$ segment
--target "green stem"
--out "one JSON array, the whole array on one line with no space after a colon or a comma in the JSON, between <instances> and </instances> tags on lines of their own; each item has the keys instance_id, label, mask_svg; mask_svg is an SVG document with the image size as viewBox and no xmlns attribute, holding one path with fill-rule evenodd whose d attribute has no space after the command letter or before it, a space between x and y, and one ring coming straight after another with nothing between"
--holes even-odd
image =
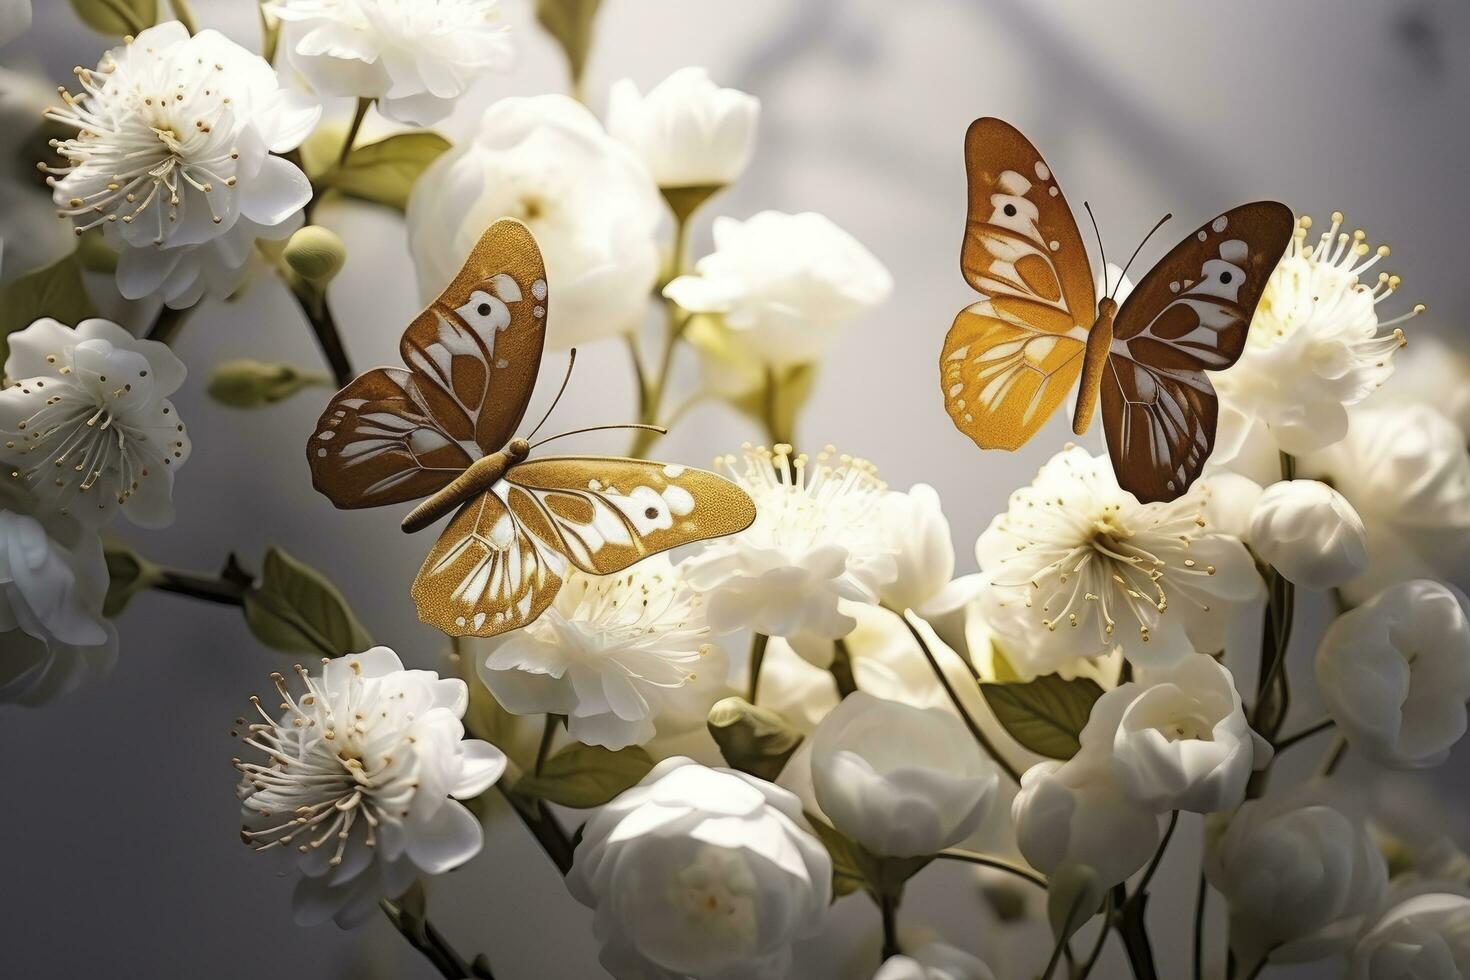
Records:
<instances>
[{"instance_id":1,"label":"green stem","mask_svg":"<svg viewBox=\"0 0 1470 980\"><path fill-rule=\"evenodd\" d=\"M1330 717L1323 719L1317 723L1292 735L1284 737L1275 746L1277 754L1296 744L1328 730L1333 727L1334 722Z\"/></svg>"},{"instance_id":2,"label":"green stem","mask_svg":"<svg viewBox=\"0 0 1470 980\"><path fill-rule=\"evenodd\" d=\"M570 872L573 863L574 849L571 838L545 802L538 799L530 799L516 794L501 783L496 783L497 787L527 828L537 840L548 857L564 876Z\"/></svg>"},{"instance_id":3,"label":"green stem","mask_svg":"<svg viewBox=\"0 0 1470 980\"><path fill-rule=\"evenodd\" d=\"M636 334L628 334L638 376L640 415L639 421L648 425L659 425L676 350L692 318L692 314L680 308L671 301L665 299L666 329L663 344L655 371L651 376L645 372L639 355ZM676 214L673 247L668 276L658 286L659 295L665 284L683 273L686 267L687 240L691 222L689 214ZM629 455L639 458L644 457L661 435L648 429L636 432Z\"/></svg>"},{"instance_id":4,"label":"green stem","mask_svg":"<svg viewBox=\"0 0 1470 980\"><path fill-rule=\"evenodd\" d=\"M250 584L219 577L202 575L190 572L170 569L161 569L161 580L152 586L154 590L218 604L243 607L245 594Z\"/></svg>"},{"instance_id":5,"label":"green stem","mask_svg":"<svg viewBox=\"0 0 1470 980\"><path fill-rule=\"evenodd\" d=\"M1317 778L1324 779L1333 775L1344 757L1348 748L1348 743L1345 737L1339 736L1334 741L1332 746L1317 772Z\"/></svg>"},{"instance_id":6,"label":"green stem","mask_svg":"<svg viewBox=\"0 0 1470 980\"><path fill-rule=\"evenodd\" d=\"M533 773L539 776L549 755L562 716L554 714L545 715L543 731L534 764Z\"/></svg>"},{"instance_id":7,"label":"green stem","mask_svg":"<svg viewBox=\"0 0 1470 980\"><path fill-rule=\"evenodd\" d=\"M1192 952L1193 980L1203 980L1203 943L1208 883L1202 867L1199 876L1193 921L1193 947Z\"/></svg>"},{"instance_id":8,"label":"green stem","mask_svg":"<svg viewBox=\"0 0 1470 980\"><path fill-rule=\"evenodd\" d=\"M160 309L153 322L143 335L143 339L156 341L172 346L178 334L188 319L193 308L175 309L164 304Z\"/></svg>"},{"instance_id":9,"label":"green stem","mask_svg":"<svg viewBox=\"0 0 1470 980\"><path fill-rule=\"evenodd\" d=\"M1041 975L1041 980L1050 980L1068 947L1068 943L1074 922L1079 914L1083 914L1083 905L1086 899L1086 889L1079 891L1073 906L1069 909L1061 930L1049 959Z\"/></svg>"},{"instance_id":10,"label":"green stem","mask_svg":"<svg viewBox=\"0 0 1470 980\"><path fill-rule=\"evenodd\" d=\"M746 700L752 705L756 704L761 670L770 637L758 632L753 634L749 656L749 675Z\"/></svg>"},{"instance_id":11,"label":"green stem","mask_svg":"<svg viewBox=\"0 0 1470 980\"><path fill-rule=\"evenodd\" d=\"M337 159L337 167L345 166L355 145L356 141L365 118L373 103L372 98L359 97L356 104L353 117Z\"/></svg>"},{"instance_id":12,"label":"green stem","mask_svg":"<svg viewBox=\"0 0 1470 980\"><path fill-rule=\"evenodd\" d=\"M456 980L472 977L494 979L484 958L478 957L474 969L453 948L446 939L426 918L421 919L408 915L393 901L383 898L379 904L387 918L412 946L422 954L444 977Z\"/></svg>"},{"instance_id":13,"label":"green stem","mask_svg":"<svg viewBox=\"0 0 1470 980\"><path fill-rule=\"evenodd\" d=\"M1120 884L1113 889L1115 902L1122 909L1114 924L1122 941L1136 980L1158 980L1151 944L1147 931L1145 917L1147 901L1145 892L1136 893L1137 901L1127 898L1125 887Z\"/></svg>"},{"instance_id":14,"label":"green stem","mask_svg":"<svg viewBox=\"0 0 1470 980\"><path fill-rule=\"evenodd\" d=\"M1179 811L1175 810L1171 814L1170 821L1157 849L1132 895L1128 901L1142 903L1146 897L1146 890L1158 868L1175 831L1179 820Z\"/></svg>"},{"instance_id":15,"label":"green stem","mask_svg":"<svg viewBox=\"0 0 1470 980\"><path fill-rule=\"evenodd\" d=\"M190 35L198 34L198 28L192 12L186 0L170 0L175 19L183 25Z\"/></svg>"},{"instance_id":16,"label":"green stem","mask_svg":"<svg viewBox=\"0 0 1470 980\"><path fill-rule=\"evenodd\" d=\"M1111 916L1112 896L1108 895L1103 912L1103 924L1099 929L1094 945L1081 969L1076 975L1076 980L1085 980L1091 974L1099 959L1111 931L1107 923Z\"/></svg>"},{"instance_id":17,"label":"green stem","mask_svg":"<svg viewBox=\"0 0 1470 980\"><path fill-rule=\"evenodd\" d=\"M844 640L840 639L834 641L833 659L829 669L834 681L839 698L844 698L858 690L852 666L851 654Z\"/></svg>"},{"instance_id":18,"label":"green stem","mask_svg":"<svg viewBox=\"0 0 1470 980\"><path fill-rule=\"evenodd\" d=\"M307 321L339 388L344 387L354 378L355 374L325 294L304 283L296 282L291 290Z\"/></svg>"},{"instance_id":19,"label":"green stem","mask_svg":"<svg viewBox=\"0 0 1470 980\"><path fill-rule=\"evenodd\" d=\"M936 857L944 859L959 861L989 868L1010 874L1043 889L1047 888L1048 884L1045 878L1025 868L994 858L969 852L950 849L939 852Z\"/></svg>"},{"instance_id":20,"label":"green stem","mask_svg":"<svg viewBox=\"0 0 1470 980\"><path fill-rule=\"evenodd\" d=\"M1020 784L1020 774L1010 762L1002 755L966 709L924 638L904 613L898 613L899 617L905 625L922 652L965 725L982 748L1011 779L1015 783Z\"/></svg>"},{"instance_id":21,"label":"green stem","mask_svg":"<svg viewBox=\"0 0 1470 980\"><path fill-rule=\"evenodd\" d=\"M898 897L884 893L877 899L880 909L883 933L882 960L886 961L894 956L900 955L901 951L898 945L896 917Z\"/></svg>"}]
</instances>

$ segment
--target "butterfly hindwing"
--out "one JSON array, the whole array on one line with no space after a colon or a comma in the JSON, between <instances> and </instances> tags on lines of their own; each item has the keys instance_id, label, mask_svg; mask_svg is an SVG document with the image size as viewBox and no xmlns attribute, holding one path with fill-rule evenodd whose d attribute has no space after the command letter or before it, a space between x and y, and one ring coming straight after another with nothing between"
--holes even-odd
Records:
<instances>
[{"instance_id":1,"label":"butterfly hindwing","mask_svg":"<svg viewBox=\"0 0 1470 980\"><path fill-rule=\"evenodd\" d=\"M1218 411L1218 400L1205 372L1226 369L1240 357L1255 308L1295 226L1291 210L1277 202L1257 202L1237 207L1207 223L1173 249L1133 289L1117 314L1108 362L1102 374L1101 407L1108 447L1119 484L1143 501L1171 500L1184 493L1198 476L1213 449Z\"/></svg>"},{"instance_id":2,"label":"butterfly hindwing","mask_svg":"<svg viewBox=\"0 0 1470 980\"><path fill-rule=\"evenodd\" d=\"M957 427L983 448L1019 449L1063 402L1080 372L1087 329L1095 315L1093 278L1082 239L1070 210L1050 170L1032 144L1015 128L995 118L974 121L965 135L969 201L966 228L961 254L962 275L986 298L959 313L946 339L940 360L941 382L947 410Z\"/></svg>"},{"instance_id":3,"label":"butterfly hindwing","mask_svg":"<svg viewBox=\"0 0 1470 980\"><path fill-rule=\"evenodd\" d=\"M528 404L540 364L545 328L547 287L543 262L531 233L519 222L504 218L485 231L453 283L406 329L399 347L407 369L376 369L361 376L332 398L307 446L315 487L341 508L369 507L416 499L441 489L476 458L500 450L514 433Z\"/></svg>"}]
</instances>

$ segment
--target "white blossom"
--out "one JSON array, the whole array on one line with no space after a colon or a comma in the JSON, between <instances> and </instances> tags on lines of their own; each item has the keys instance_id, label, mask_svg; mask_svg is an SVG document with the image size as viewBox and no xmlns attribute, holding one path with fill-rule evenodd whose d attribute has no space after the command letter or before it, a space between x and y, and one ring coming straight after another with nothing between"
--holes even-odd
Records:
<instances>
[{"instance_id":1,"label":"white blossom","mask_svg":"<svg viewBox=\"0 0 1470 980\"><path fill-rule=\"evenodd\" d=\"M243 726L242 739L265 757L259 762L236 760L244 821L241 839L257 850L282 850L301 874L292 900L296 923L310 926L332 918L344 929L359 924L376 910L378 899L399 897L420 874L438 874L459 866L479 852L484 838L479 821L459 800L475 797L495 783L507 765L506 755L488 742L463 738L462 718L470 700L465 682L423 670L406 670L392 649L377 647L363 653L324 660L320 676L295 668L305 692L294 695L282 674L272 675L281 701L279 716L268 712L259 698L251 697L260 720Z\"/></svg>"},{"instance_id":2,"label":"white blossom","mask_svg":"<svg viewBox=\"0 0 1470 980\"><path fill-rule=\"evenodd\" d=\"M434 161L416 183L407 210L410 246L423 296L434 297L452 280L488 224L505 215L523 220L537 239L551 284L547 341L552 348L563 349L628 332L640 324L660 268L656 230L665 208L646 169L627 147L609 137L587 109L564 95L502 98L485 111L474 134Z\"/></svg>"},{"instance_id":3,"label":"white blossom","mask_svg":"<svg viewBox=\"0 0 1470 980\"><path fill-rule=\"evenodd\" d=\"M999 775L956 716L936 708L924 709L878 698L859 690L848 695L819 725L812 737L811 770L816 800L835 828L878 856L910 857L932 854L963 841L977 830L994 801Z\"/></svg>"},{"instance_id":4,"label":"white blossom","mask_svg":"<svg viewBox=\"0 0 1470 980\"><path fill-rule=\"evenodd\" d=\"M1327 804L1290 796L1250 800L1231 816L1218 818L1206 843L1205 872L1210 883L1225 896L1230 910L1230 941L1247 975L1262 958L1285 963L1317 959L1346 948L1360 930L1380 910L1388 878L1384 861L1362 825Z\"/></svg>"},{"instance_id":5,"label":"white blossom","mask_svg":"<svg viewBox=\"0 0 1470 980\"><path fill-rule=\"evenodd\" d=\"M281 43L289 61L320 95L375 99L386 118L414 125L430 125L443 119L472 84L488 72L508 70L513 57L508 28L501 21L500 0L270 0L264 11L281 22Z\"/></svg>"},{"instance_id":6,"label":"white blossom","mask_svg":"<svg viewBox=\"0 0 1470 980\"><path fill-rule=\"evenodd\" d=\"M776 980L789 974L792 942L820 929L830 897L831 861L826 851L808 829L796 797L774 785L733 770L708 768L677 756L659 763L638 785L620 795L588 821L567 882L571 895L594 910L593 932L601 946L600 962L618 980Z\"/></svg>"},{"instance_id":7,"label":"white blossom","mask_svg":"<svg viewBox=\"0 0 1470 980\"><path fill-rule=\"evenodd\" d=\"M1361 519L1346 498L1326 484L1313 480L1289 480L1272 484L1261 493L1252 511L1249 540L1257 555L1293 583L1319 591L1345 584L1368 568L1367 534Z\"/></svg>"},{"instance_id":8,"label":"white blossom","mask_svg":"<svg viewBox=\"0 0 1470 980\"><path fill-rule=\"evenodd\" d=\"M714 541L682 563L689 586L706 595L710 628L721 633L743 628L793 640L799 652L818 663L831 659L831 642L851 632L856 620L838 607L842 599L875 604L880 587L895 576L894 554L883 537L880 512L884 487L870 463L826 449L810 460L805 454L792 455L790 446L778 445L774 450L746 447L742 461L731 455L719 461L732 479L751 495L758 513L754 524L742 533Z\"/></svg>"},{"instance_id":9,"label":"white blossom","mask_svg":"<svg viewBox=\"0 0 1470 980\"><path fill-rule=\"evenodd\" d=\"M1131 661L1145 665L1167 665L1192 651L1215 652L1223 648L1231 608L1257 595L1261 585L1248 552L1238 539L1216 530L1208 521L1210 486L1202 480L1175 501L1143 504L1118 486L1107 455L1093 457L1079 447L1068 447L1045 464L1031 485L1012 494L1007 512L996 517L977 542L977 557L992 586L982 594L994 619L1026 618L1039 646L1058 660L1107 654L1116 644Z\"/></svg>"},{"instance_id":10,"label":"white blossom","mask_svg":"<svg viewBox=\"0 0 1470 980\"><path fill-rule=\"evenodd\" d=\"M109 670L117 650L117 633L101 612L109 578L98 535L64 518L49 518L45 524L23 510L29 502L20 498L11 501L9 493L0 498L0 651L0 703L43 704L74 688L88 674Z\"/></svg>"},{"instance_id":11,"label":"white blossom","mask_svg":"<svg viewBox=\"0 0 1470 980\"><path fill-rule=\"evenodd\" d=\"M1363 522L1367 536L1368 566L1365 572L1342 587L1351 601L1359 601L1392 584L1414 578L1447 578L1455 581L1466 570L1470 544L1470 460L1461 430L1433 407L1423 403L1367 406L1354 411L1349 432L1342 441L1301 461L1298 474L1327 481L1348 500Z\"/></svg>"},{"instance_id":12,"label":"white blossom","mask_svg":"<svg viewBox=\"0 0 1470 980\"><path fill-rule=\"evenodd\" d=\"M1460 980L1470 974L1470 899L1462 895L1438 892L1421 894L1396 904L1359 940L1352 953L1348 980Z\"/></svg>"},{"instance_id":13,"label":"white blossom","mask_svg":"<svg viewBox=\"0 0 1470 980\"><path fill-rule=\"evenodd\" d=\"M320 106L281 87L275 72L264 60L211 29L192 36L175 20L142 31L137 38L105 54L98 70L76 69L81 95L63 94L64 106L47 111L50 120L76 129L78 135L52 144L68 166L47 169L61 215L72 219L78 232L101 226L107 244L119 252L116 283L129 300L158 294L172 308L190 307L206 293L226 297L241 284L256 238L283 239L299 226L301 210L311 197L311 183L298 167L275 154L296 148L318 122Z\"/></svg>"},{"instance_id":14,"label":"white blossom","mask_svg":"<svg viewBox=\"0 0 1470 980\"><path fill-rule=\"evenodd\" d=\"M1470 625L1464 596L1451 587L1427 580L1412 580L1391 586L1361 605L1340 615L1323 635L1315 660L1318 687L1330 714L1353 748L1381 764L1402 768L1433 766L1443 762L1467 729L1466 701L1470 699Z\"/></svg>"},{"instance_id":15,"label":"white blossom","mask_svg":"<svg viewBox=\"0 0 1470 980\"><path fill-rule=\"evenodd\" d=\"M136 339L120 326L102 319L83 320L74 330L52 319L41 319L9 338L10 351L4 370L16 382L0 392L0 458L12 479L22 480L44 507L96 526L120 510L134 523L151 528L166 526L173 520L172 495L174 472L188 460L192 443L169 398L185 380L185 367L164 343Z\"/></svg>"},{"instance_id":16,"label":"white blossom","mask_svg":"<svg viewBox=\"0 0 1470 980\"><path fill-rule=\"evenodd\" d=\"M1364 274L1390 252L1387 245L1371 250L1362 231L1340 232L1344 216L1338 212L1315 246L1305 244L1311 219L1302 218L1287 252L1271 275L1248 331L1245 350L1235 365L1210 377L1221 400L1220 429L1215 452L1218 464L1236 455L1256 429L1265 429L1283 452L1302 454L1321 449L1342 438L1348 427L1347 407L1358 403L1383 384L1392 372L1391 356L1405 341L1396 325L1414 314L1380 322L1376 306L1398 290L1399 278L1383 272L1372 285L1362 281Z\"/></svg>"},{"instance_id":17,"label":"white blossom","mask_svg":"<svg viewBox=\"0 0 1470 980\"><path fill-rule=\"evenodd\" d=\"M984 587L980 577L972 575L954 579L955 555L949 523L943 512L937 490L926 484L916 484L907 491L889 491L883 498L880 514L884 537L896 558L896 575L878 590L881 603L898 612L910 609L925 619L936 621L955 613Z\"/></svg>"},{"instance_id":18,"label":"white blossom","mask_svg":"<svg viewBox=\"0 0 1470 980\"><path fill-rule=\"evenodd\" d=\"M678 569L663 554L646 559L619 575L598 576L572 571L549 609L530 626L508 635L480 664L480 678L504 707L516 714L552 713L566 716L569 735L582 742L618 749L702 726L711 705L723 695L728 663L723 650L711 641L700 597L688 590Z\"/></svg>"},{"instance_id":19,"label":"white blossom","mask_svg":"<svg viewBox=\"0 0 1470 980\"><path fill-rule=\"evenodd\" d=\"M732 183L743 173L753 154L760 100L736 89L718 88L701 66L678 69L643 96L631 78L615 82L609 91L608 132L636 152L661 188L716 187Z\"/></svg>"},{"instance_id":20,"label":"white blossom","mask_svg":"<svg viewBox=\"0 0 1470 980\"><path fill-rule=\"evenodd\" d=\"M995 975L983 961L959 949L939 941L931 941L913 948L906 948L904 953L888 958L873 976L872 980L995 980Z\"/></svg>"},{"instance_id":21,"label":"white blossom","mask_svg":"<svg viewBox=\"0 0 1470 980\"><path fill-rule=\"evenodd\" d=\"M844 325L882 303L892 291L892 279L886 269L862 244L823 215L813 213L789 214L765 210L743 222L723 216L713 222L714 252L698 260L695 273L676 277L663 293L686 311L718 314L736 346L767 367L781 369L818 360L826 353Z\"/></svg>"},{"instance_id":22,"label":"white blossom","mask_svg":"<svg viewBox=\"0 0 1470 980\"><path fill-rule=\"evenodd\" d=\"M1134 802L1155 811L1182 810L1204 813L1232 809L1242 803L1250 774L1271 760L1271 746L1250 728L1231 673L1211 657L1194 653L1173 666L1149 671L1147 682L1131 681L1108 691L1095 703L1080 737L1085 752L1111 757L1125 791Z\"/></svg>"},{"instance_id":23,"label":"white blossom","mask_svg":"<svg viewBox=\"0 0 1470 980\"><path fill-rule=\"evenodd\" d=\"M1462 432L1462 441L1470 446L1470 357L1462 346L1451 344L1436 336L1416 334L1414 341L1395 360L1395 372L1374 402L1423 403L1431 405L1454 423Z\"/></svg>"}]
</instances>

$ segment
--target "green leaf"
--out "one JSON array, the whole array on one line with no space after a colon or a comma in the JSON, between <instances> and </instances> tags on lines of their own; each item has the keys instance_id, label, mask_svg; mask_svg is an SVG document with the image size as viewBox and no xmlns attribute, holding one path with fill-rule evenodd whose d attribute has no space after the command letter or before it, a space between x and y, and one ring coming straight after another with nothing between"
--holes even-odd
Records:
<instances>
[{"instance_id":1,"label":"green leaf","mask_svg":"<svg viewBox=\"0 0 1470 980\"><path fill-rule=\"evenodd\" d=\"M547 759L539 774L527 774L514 785L516 793L579 809L602 806L643 779L655 765L648 753L640 747L632 746L615 751L599 746L576 744Z\"/></svg>"},{"instance_id":2,"label":"green leaf","mask_svg":"<svg viewBox=\"0 0 1470 980\"><path fill-rule=\"evenodd\" d=\"M71 5L81 20L90 27L102 33L120 37L139 33L157 22L158 0L71 0Z\"/></svg>"},{"instance_id":3,"label":"green leaf","mask_svg":"<svg viewBox=\"0 0 1470 980\"><path fill-rule=\"evenodd\" d=\"M114 618L121 613L134 595L151 587L163 579L159 568L121 543L109 542L104 545L104 556L109 575L109 583L102 613L109 618Z\"/></svg>"},{"instance_id":4,"label":"green leaf","mask_svg":"<svg viewBox=\"0 0 1470 980\"><path fill-rule=\"evenodd\" d=\"M1101 687L1093 680L1086 678L1067 680L1053 673L1025 683L983 683L980 689L998 720L1015 741L1032 752L1054 759L1069 760L1080 750L1079 734L1087 722L1092 706L1103 693Z\"/></svg>"},{"instance_id":5,"label":"green leaf","mask_svg":"<svg viewBox=\"0 0 1470 980\"><path fill-rule=\"evenodd\" d=\"M536 13L538 22L557 42L566 56L574 89L580 88L594 34L594 22L601 0L537 0Z\"/></svg>"},{"instance_id":6,"label":"green leaf","mask_svg":"<svg viewBox=\"0 0 1470 980\"><path fill-rule=\"evenodd\" d=\"M333 166L320 177L318 182L321 189L333 189L355 198L404 210L414 184L431 163L451 147L449 141L433 132L408 132L394 135L382 140L354 147L344 164Z\"/></svg>"},{"instance_id":7,"label":"green leaf","mask_svg":"<svg viewBox=\"0 0 1470 980\"><path fill-rule=\"evenodd\" d=\"M278 650L337 656L364 651L372 646L372 639L356 618L339 591L324 575L274 546L267 553L259 582L244 594L244 613L252 633L264 644Z\"/></svg>"},{"instance_id":8,"label":"green leaf","mask_svg":"<svg viewBox=\"0 0 1470 980\"><path fill-rule=\"evenodd\" d=\"M8 345L4 341L9 334L26 328L37 319L51 317L72 326L80 321L96 315L96 310L83 284L81 267L74 253L49 266L23 276L0 289L0 364L8 355Z\"/></svg>"},{"instance_id":9,"label":"green leaf","mask_svg":"<svg viewBox=\"0 0 1470 980\"><path fill-rule=\"evenodd\" d=\"M310 386L331 387L331 378L321 372L303 372L290 365L262 362L250 359L241 359L222 363L215 369L208 386L209 395L223 404L237 408L253 408L280 402Z\"/></svg>"}]
</instances>

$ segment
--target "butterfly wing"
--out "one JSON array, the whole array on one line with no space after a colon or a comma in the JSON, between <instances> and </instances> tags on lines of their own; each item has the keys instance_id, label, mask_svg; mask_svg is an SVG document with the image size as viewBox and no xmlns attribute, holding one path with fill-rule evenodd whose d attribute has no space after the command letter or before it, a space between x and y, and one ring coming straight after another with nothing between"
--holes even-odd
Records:
<instances>
[{"instance_id":1,"label":"butterfly wing","mask_svg":"<svg viewBox=\"0 0 1470 980\"><path fill-rule=\"evenodd\" d=\"M1198 476L1213 449L1218 413L1218 400L1205 372L1227 369L1243 352L1249 325L1270 275L1290 240L1294 225L1291 210L1278 202L1257 202L1239 206L1207 223L1173 249L1133 289L1117 314L1108 362L1102 378L1101 404L1108 447L1119 484L1143 501L1172 500L1184 493Z\"/></svg>"},{"instance_id":2,"label":"butterfly wing","mask_svg":"<svg viewBox=\"0 0 1470 980\"><path fill-rule=\"evenodd\" d=\"M547 293L544 265L531 233L518 221L503 218L485 231L453 283L406 329L399 348L407 369L376 369L358 378L331 399L307 448L315 487L341 508L369 507L417 499L441 489L478 457L500 450L514 433L527 407L539 367L544 339Z\"/></svg>"},{"instance_id":3,"label":"butterfly wing","mask_svg":"<svg viewBox=\"0 0 1470 980\"><path fill-rule=\"evenodd\" d=\"M515 518L494 489L465 504L448 525L425 560L410 590L421 620L453 636L493 636L531 623L550 605L561 586L567 561L555 550L534 539L523 524Z\"/></svg>"},{"instance_id":4,"label":"butterfly wing","mask_svg":"<svg viewBox=\"0 0 1470 980\"><path fill-rule=\"evenodd\" d=\"M940 360L941 382L946 408L957 427L983 448L1015 449L1030 439L1068 394L1081 369L1087 330L1096 315L1093 279L1081 235L1053 175L1033 145L1017 129L997 119L983 118L972 123L966 135L966 162L969 192L968 218L961 256L962 275L986 298L959 313L946 338Z\"/></svg>"},{"instance_id":5,"label":"butterfly wing","mask_svg":"<svg viewBox=\"0 0 1470 980\"><path fill-rule=\"evenodd\" d=\"M539 541L566 556L576 567L593 574L613 574L649 556L681 545L740 532L756 519L755 505L743 489L715 474L697 469L640 460L609 457L549 457L514 465L507 474L505 499L512 515Z\"/></svg>"}]
</instances>

